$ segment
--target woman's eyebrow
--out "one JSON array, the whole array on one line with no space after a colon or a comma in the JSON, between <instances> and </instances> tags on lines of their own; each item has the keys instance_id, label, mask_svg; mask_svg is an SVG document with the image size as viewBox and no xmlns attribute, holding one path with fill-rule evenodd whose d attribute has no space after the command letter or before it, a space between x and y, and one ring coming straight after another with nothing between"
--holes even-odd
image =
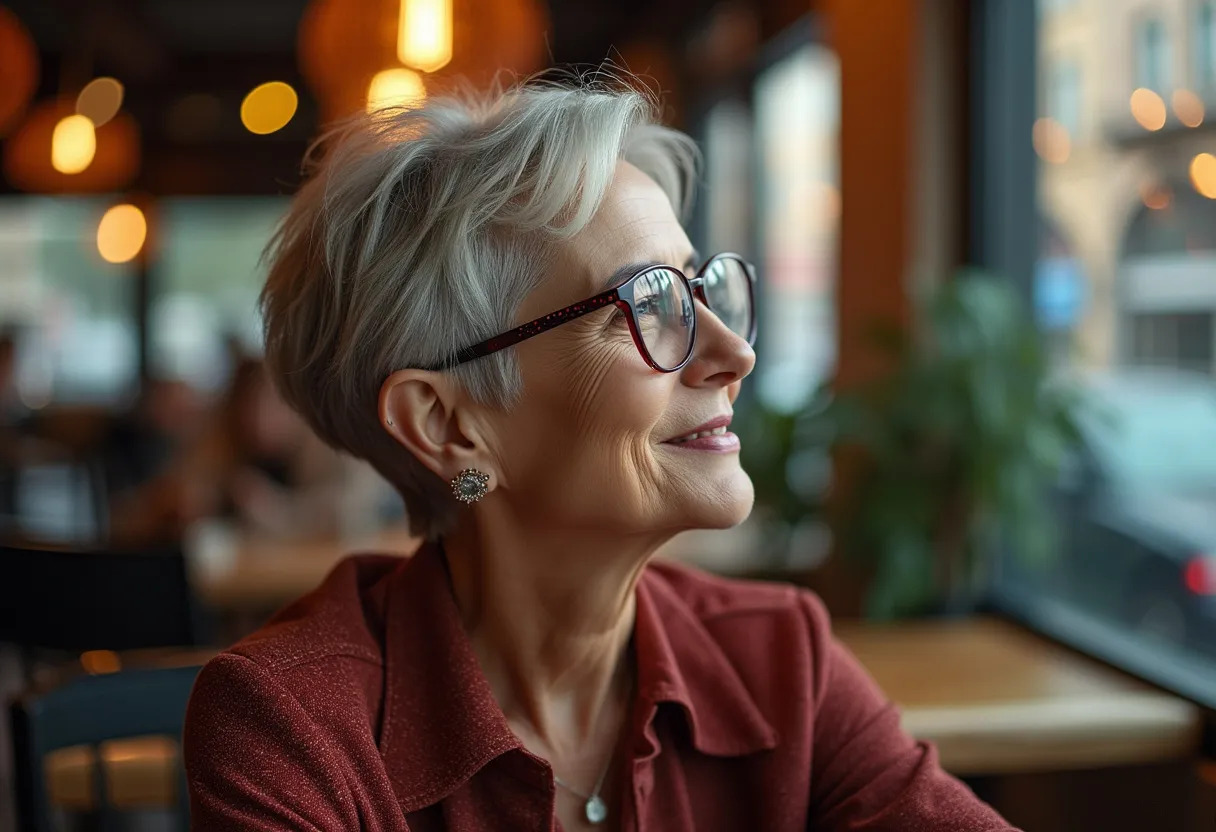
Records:
<instances>
[{"instance_id":1,"label":"woman's eyebrow","mask_svg":"<svg viewBox=\"0 0 1216 832\"><path fill-rule=\"evenodd\" d=\"M621 266L605 279L601 285L601 291L606 291L618 286L640 271L661 264L657 261L631 263ZM692 249L685 261L684 266L685 271L696 269L700 262L700 256L696 249Z\"/></svg>"},{"instance_id":2,"label":"woman's eyebrow","mask_svg":"<svg viewBox=\"0 0 1216 832\"><path fill-rule=\"evenodd\" d=\"M606 291L617 287L637 273L643 270L660 264L656 262L638 262L636 263L631 263L621 266L605 279L601 285L601 291Z\"/></svg>"}]
</instances>

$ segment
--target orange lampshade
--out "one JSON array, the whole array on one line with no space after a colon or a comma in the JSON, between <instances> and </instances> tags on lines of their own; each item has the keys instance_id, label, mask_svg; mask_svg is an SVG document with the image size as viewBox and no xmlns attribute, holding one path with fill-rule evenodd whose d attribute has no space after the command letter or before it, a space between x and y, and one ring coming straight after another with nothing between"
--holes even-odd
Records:
<instances>
[{"instance_id":1,"label":"orange lampshade","mask_svg":"<svg viewBox=\"0 0 1216 832\"><path fill-rule=\"evenodd\" d=\"M131 183L139 171L140 145L138 126L130 115L122 112L95 130L95 151L92 159L84 169L76 173L64 173L56 169L52 162L52 148L55 129L65 118L75 114L75 98L65 99L46 101L36 106L4 145L3 166L5 178L13 185L28 192L59 193L91 193L122 189Z\"/></svg>"},{"instance_id":2,"label":"orange lampshade","mask_svg":"<svg viewBox=\"0 0 1216 832\"><path fill-rule=\"evenodd\" d=\"M301 71L320 104L322 121L331 122L365 109L370 82L378 72L400 66L398 47L401 0L313 0L302 17L298 31L298 52ZM500 69L523 76L545 67L545 34L547 23L543 4L535 0L497 0L491 4L480 0L453 0L453 59L436 72L423 75L426 90L443 90L443 80L462 76L478 86L488 83Z\"/></svg>"},{"instance_id":3,"label":"orange lampshade","mask_svg":"<svg viewBox=\"0 0 1216 832\"><path fill-rule=\"evenodd\" d=\"M0 5L0 137L5 136L14 128L30 102L37 88L39 73L37 50L31 36L12 11Z\"/></svg>"}]
</instances>

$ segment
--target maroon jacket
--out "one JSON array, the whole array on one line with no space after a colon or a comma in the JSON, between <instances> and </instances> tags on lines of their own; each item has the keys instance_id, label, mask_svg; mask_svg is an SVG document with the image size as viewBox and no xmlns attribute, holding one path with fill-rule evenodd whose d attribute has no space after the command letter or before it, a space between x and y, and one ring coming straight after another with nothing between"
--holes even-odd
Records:
<instances>
[{"instance_id":1,"label":"maroon jacket","mask_svg":"<svg viewBox=\"0 0 1216 832\"><path fill-rule=\"evenodd\" d=\"M549 765L523 748L497 705L464 633L438 546L430 545L408 560L384 556L349 557L316 590L279 614L269 625L211 661L198 678L189 705L184 744L195 830L555 830L554 781ZM724 580L675 565L653 564L638 583L634 645L638 664L637 695L621 804L613 809L624 830L680 830L807 830L981 832L1012 829L963 785L940 770L934 749L902 733L897 712L851 655L832 637L826 611L815 595L787 586Z\"/></svg>"}]
</instances>

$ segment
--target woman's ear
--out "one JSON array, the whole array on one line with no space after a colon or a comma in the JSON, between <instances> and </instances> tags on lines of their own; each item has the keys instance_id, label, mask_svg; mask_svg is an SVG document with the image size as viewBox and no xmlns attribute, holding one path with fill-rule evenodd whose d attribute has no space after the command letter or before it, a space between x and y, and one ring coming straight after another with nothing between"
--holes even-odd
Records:
<instances>
[{"instance_id":1,"label":"woman's ear","mask_svg":"<svg viewBox=\"0 0 1216 832\"><path fill-rule=\"evenodd\" d=\"M470 421L461 410L468 403L452 381L438 372L416 369L403 369L394 372L385 379L380 390L378 411L381 424L394 439L444 481L450 480L464 468L476 468L492 476L494 472L489 469L486 451L477 435L469 430Z\"/></svg>"}]
</instances>

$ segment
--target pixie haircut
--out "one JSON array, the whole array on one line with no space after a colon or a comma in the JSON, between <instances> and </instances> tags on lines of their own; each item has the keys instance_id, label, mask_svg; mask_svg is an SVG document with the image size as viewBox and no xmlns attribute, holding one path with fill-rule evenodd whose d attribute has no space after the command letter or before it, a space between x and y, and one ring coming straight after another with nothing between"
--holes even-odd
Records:
<instances>
[{"instance_id":1,"label":"pixie haircut","mask_svg":"<svg viewBox=\"0 0 1216 832\"><path fill-rule=\"evenodd\" d=\"M688 215L699 155L685 134L659 125L656 99L619 83L569 81L517 85L508 89L428 98L423 106L360 117L323 138L306 157L304 183L267 249L268 277L261 296L267 366L280 394L327 444L370 462L402 495L413 532L433 538L450 528L458 507L447 485L394 440L378 421L378 398L383 381L397 369L437 365L460 349L515 326L518 305L547 276L554 244L583 230L597 209L622 159L648 174L667 195L678 217ZM514 350L506 350L447 370L476 402L508 409L523 392Z\"/></svg>"}]
</instances>

